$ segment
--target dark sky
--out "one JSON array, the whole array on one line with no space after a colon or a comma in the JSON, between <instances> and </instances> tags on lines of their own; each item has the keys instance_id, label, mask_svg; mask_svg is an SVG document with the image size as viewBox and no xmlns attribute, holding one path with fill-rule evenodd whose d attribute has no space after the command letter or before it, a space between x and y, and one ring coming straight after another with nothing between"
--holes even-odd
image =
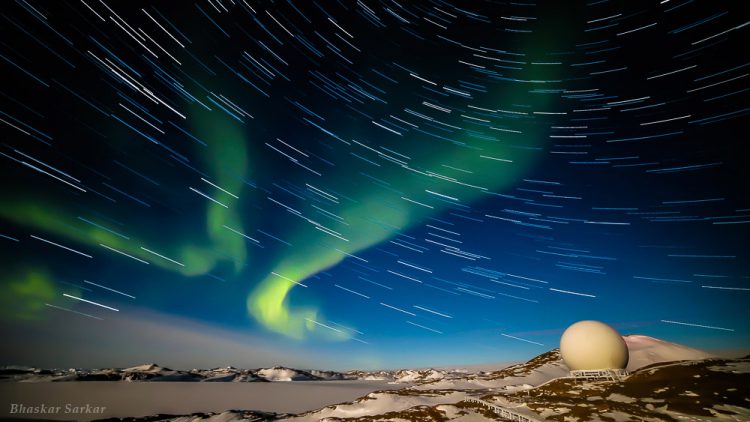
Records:
<instances>
[{"instance_id":1,"label":"dark sky","mask_svg":"<svg viewBox=\"0 0 750 422\"><path fill-rule=\"evenodd\" d=\"M0 363L52 366L119 366L150 361L180 366L273 365L349 368L467 364L525 359L557 346L563 328L580 319L605 320L624 334L639 333L710 350L750 348L748 234L750 215L746 143L748 104L747 16L736 3L691 1L619 2L399 2L391 1L325 2L201 0L197 2L15 1L2 4L2 29L0 251L0 327L5 338Z\"/></svg>"}]
</instances>

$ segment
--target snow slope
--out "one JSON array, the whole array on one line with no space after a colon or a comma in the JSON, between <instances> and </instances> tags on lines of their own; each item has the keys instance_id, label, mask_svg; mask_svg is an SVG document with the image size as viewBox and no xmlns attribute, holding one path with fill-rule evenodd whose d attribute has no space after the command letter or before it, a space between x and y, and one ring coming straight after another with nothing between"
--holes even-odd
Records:
<instances>
[{"instance_id":1,"label":"snow slope","mask_svg":"<svg viewBox=\"0 0 750 422\"><path fill-rule=\"evenodd\" d=\"M322 379L309 373L309 372L282 367L274 367L272 368L261 369L256 372L258 376L269 381L291 381L314 380Z\"/></svg>"},{"instance_id":2,"label":"snow slope","mask_svg":"<svg viewBox=\"0 0 750 422\"><path fill-rule=\"evenodd\" d=\"M402 411L417 406L432 406L444 403L454 403L462 400L466 395L462 392L422 392L418 394L407 393L403 390L397 390L392 392L374 392L354 402L329 406L319 410L291 417L285 420L304 422L325 420L327 418L355 418L379 415L385 413Z\"/></svg>"},{"instance_id":3,"label":"snow slope","mask_svg":"<svg viewBox=\"0 0 750 422\"><path fill-rule=\"evenodd\" d=\"M442 378L419 384L413 388L417 389L458 389L462 390L481 389L502 389L509 390L527 389L558 377L566 376L569 372L561 360L559 352L556 348L555 350L545 353L525 363L513 365L498 371L482 372L475 374L468 374L456 372L445 374Z\"/></svg>"},{"instance_id":4,"label":"snow slope","mask_svg":"<svg viewBox=\"0 0 750 422\"><path fill-rule=\"evenodd\" d=\"M697 360L715 357L709 353L704 351L642 335L629 335L623 337L628 347L629 353L629 362L626 368L630 371L649 365L656 363L684 360Z\"/></svg>"}]
</instances>

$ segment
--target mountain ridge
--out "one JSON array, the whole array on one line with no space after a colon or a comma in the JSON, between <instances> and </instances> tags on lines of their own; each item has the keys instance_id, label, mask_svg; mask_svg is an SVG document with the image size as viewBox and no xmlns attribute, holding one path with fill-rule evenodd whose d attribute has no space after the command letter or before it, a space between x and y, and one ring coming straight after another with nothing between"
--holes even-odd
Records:
<instances>
[{"instance_id":1,"label":"mountain ridge","mask_svg":"<svg viewBox=\"0 0 750 422\"><path fill-rule=\"evenodd\" d=\"M529 385L535 384L538 379L549 379L566 374L567 369L560 359L559 349L555 348L523 363L517 363L494 371L470 371L457 366L453 369L438 369L434 368L363 371L364 370L336 371L312 369L299 369L282 366L263 368L243 369L230 366L205 369L176 370L153 363L148 363L126 368L110 368L88 369L79 368L61 369L45 369L11 365L0 367L0 381L37 382L89 381L212 382L270 382L352 380L380 380L406 384L450 384L449 380L485 381L526 375ZM623 337L628 347L630 356L628 370L632 371L646 365L660 362L711 358L716 356L704 351L643 335L628 335Z\"/></svg>"}]
</instances>

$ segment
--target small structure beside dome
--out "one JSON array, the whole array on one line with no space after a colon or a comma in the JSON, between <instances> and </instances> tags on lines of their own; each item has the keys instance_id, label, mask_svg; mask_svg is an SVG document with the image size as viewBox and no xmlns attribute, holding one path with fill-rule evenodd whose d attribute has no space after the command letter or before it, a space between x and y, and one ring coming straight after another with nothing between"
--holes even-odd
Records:
<instances>
[{"instance_id":1,"label":"small structure beside dome","mask_svg":"<svg viewBox=\"0 0 750 422\"><path fill-rule=\"evenodd\" d=\"M586 380L603 380L618 381L628 374L626 369L629 358L628 348L624 340L614 328L602 322L590 320L576 322L568 327L561 337L560 344L560 351L563 360L570 370L571 377Z\"/></svg>"}]
</instances>

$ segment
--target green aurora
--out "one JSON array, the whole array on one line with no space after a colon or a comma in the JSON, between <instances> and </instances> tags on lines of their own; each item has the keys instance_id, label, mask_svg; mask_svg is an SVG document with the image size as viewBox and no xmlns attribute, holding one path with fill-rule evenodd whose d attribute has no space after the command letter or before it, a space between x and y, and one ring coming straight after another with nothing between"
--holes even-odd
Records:
<instances>
[{"instance_id":1,"label":"green aurora","mask_svg":"<svg viewBox=\"0 0 750 422\"><path fill-rule=\"evenodd\" d=\"M289 292L309 277L335 265L348 257L386 240L445 209L450 203L469 204L514 186L534 165L546 135L535 114L495 111L482 114L500 128L495 139L478 138L473 131L455 128L452 142L413 135L405 142L399 137L391 148L399 154L379 153L399 161L379 160L380 164L366 166L369 176L385 181L397 181L398 192L383 185L378 188L362 188L363 177L350 177L363 167L349 152L368 157L373 163L379 156L373 152L376 146L365 141L337 143L332 153L343 165L309 182L322 189L345 193L346 198L337 198L331 213L339 217L320 222L304 216L314 213L311 208L304 209L301 216L295 216L278 206L280 214L294 222L283 225L293 246L280 252L278 258L270 262L272 268L260 282L255 282L252 271L245 270L250 254L246 240L234 231L244 233L254 219L243 207L249 201L265 201L264 197L245 188L242 179L259 174L262 164L249 161L257 152L247 127L223 115L203 111L194 106L188 120L192 132L199 138L207 140L207 146L197 147L196 153L216 187L206 192L222 205L206 200L204 236L175 243L153 239L153 234L124 238L107 230L89 225L71 226L77 215L74 208L55 202L42 207L37 200L10 200L0 211L0 217L84 245L97 247L102 244L124 252L156 266L188 276L206 275L223 262L231 262L237 281L250 285L246 303L248 313L269 330L300 340L314 332L322 339L348 340L350 333L322 329L310 320L325 321L314 306L299 307L289 302ZM526 73L528 80L505 83L484 99L471 102L489 110L513 109L513 104L523 104L531 110L549 110L554 94L533 91L548 88L546 82L555 79L551 69L537 66ZM143 248L163 254L172 260L160 259ZM336 238L321 230L321 226L340 235ZM321 136L313 127L306 133Z\"/></svg>"}]
</instances>

